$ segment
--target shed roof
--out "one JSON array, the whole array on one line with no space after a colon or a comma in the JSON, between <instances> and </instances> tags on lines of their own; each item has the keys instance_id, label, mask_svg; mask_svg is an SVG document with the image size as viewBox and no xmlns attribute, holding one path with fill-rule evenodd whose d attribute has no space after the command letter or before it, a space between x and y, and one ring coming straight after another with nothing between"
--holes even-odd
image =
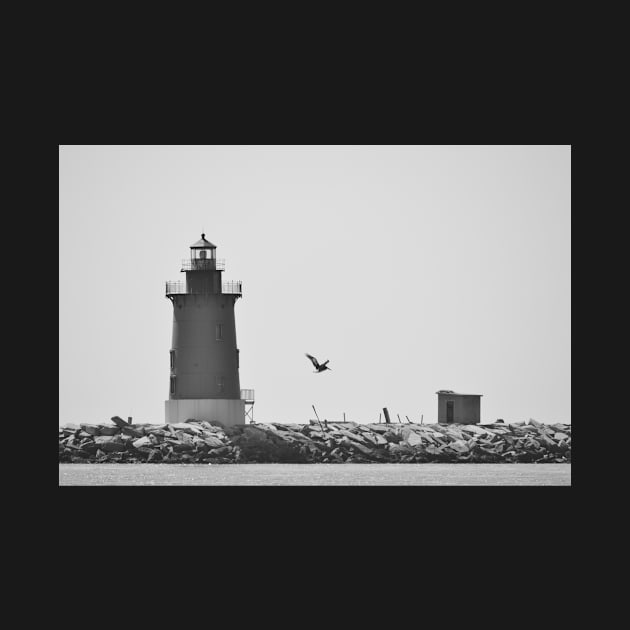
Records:
<instances>
[{"instance_id":1,"label":"shed roof","mask_svg":"<svg viewBox=\"0 0 630 630\"><path fill-rule=\"evenodd\" d=\"M455 392L451 390L439 390L435 393L439 395L460 396L484 396L481 394L477 394L461 393Z\"/></svg>"},{"instance_id":2,"label":"shed roof","mask_svg":"<svg viewBox=\"0 0 630 630\"><path fill-rule=\"evenodd\" d=\"M205 235L203 232L201 235L202 238L189 247L192 249L199 249L212 248L216 248L216 245L213 244L205 239Z\"/></svg>"}]
</instances>

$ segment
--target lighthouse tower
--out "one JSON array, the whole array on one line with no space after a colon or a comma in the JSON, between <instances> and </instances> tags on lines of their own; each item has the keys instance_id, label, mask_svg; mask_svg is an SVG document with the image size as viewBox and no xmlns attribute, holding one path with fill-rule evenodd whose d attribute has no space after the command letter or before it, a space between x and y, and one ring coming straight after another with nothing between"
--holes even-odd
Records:
<instances>
[{"instance_id":1,"label":"lighthouse tower","mask_svg":"<svg viewBox=\"0 0 630 630\"><path fill-rule=\"evenodd\" d=\"M216 259L216 247L202 235L200 240L190 246L190 258L183 261L181 271L186 273L186 281L166 282L166 296L173 304L173 328L170 355L170 379L169 400L165 401L166 423L184 422L189 419L221 421L224 425L245 424L245 401L251 404L254 394L250 389L242 396L239 379L239 352L236 342L234 307L236 302L242 295L242 282L222 282L222 273L225 268L225 261Z\"/></svg>"}]
</instances>

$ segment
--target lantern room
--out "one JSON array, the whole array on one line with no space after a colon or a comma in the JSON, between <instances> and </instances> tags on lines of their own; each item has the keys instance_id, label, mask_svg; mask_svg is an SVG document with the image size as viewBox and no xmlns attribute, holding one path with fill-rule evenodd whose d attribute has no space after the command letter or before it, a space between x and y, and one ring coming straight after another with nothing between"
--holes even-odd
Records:
<instances>
[{"instance_id":1,"label":"lantern room","mask_svg":"<svg viewBox=\"0 0 630 630\"><path fill-rule=\"evenodd\" d=\"M197 262L201 264L216 260L216 246L207 240L205 238L205 234L201 234L202 238L192 245L190 246L191 254L191 262Z\"/></svg>"},{"instance_id":2,"label":"lantern room","mask_svg":"<svg viewBox=\"0 0 630 630\"><path fill-rule=\"evenodd\" d=\"M202 238L190 246L190 259L182 260L182 271L207 271L224 270L224 261L218 261L216 258L216 246L205 238L205 234L201 234Z\"/></svg>"}]
</instances>

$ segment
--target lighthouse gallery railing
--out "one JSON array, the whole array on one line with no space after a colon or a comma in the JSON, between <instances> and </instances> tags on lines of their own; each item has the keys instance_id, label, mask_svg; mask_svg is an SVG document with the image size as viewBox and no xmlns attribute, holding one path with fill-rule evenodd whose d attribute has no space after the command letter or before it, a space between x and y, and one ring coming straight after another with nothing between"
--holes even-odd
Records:
<instances>
[{"instance_id":1,"label":"lighthouse gallery railing","mask_svg":"<svg viewBox=\"0 0 630 630\"><path fill-rule=\"evenodd\" d=\"M207 292L200 289L194 290L189 289L185 281L166 281L166 295L179 294L201 294ZM242 281L230 281L222 283L222 294L242 295Z\"/></svg>"},{"instance_id":2,"label":"lighthouse gallery railing","mask_svg":"<svg viewBox=\"0 0 630 630\"><path fill-rule=\"evenodd\" d=\"M211 271L216 270L225 271L225 259L183 259L182 264L181 271Z\"/></svg>"}]
</instances>

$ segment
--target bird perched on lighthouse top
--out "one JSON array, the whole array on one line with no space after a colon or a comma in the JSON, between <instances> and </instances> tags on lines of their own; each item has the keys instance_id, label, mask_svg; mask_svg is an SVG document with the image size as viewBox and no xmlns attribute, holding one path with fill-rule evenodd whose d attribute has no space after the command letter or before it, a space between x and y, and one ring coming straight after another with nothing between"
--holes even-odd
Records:
<instances>
[{"instance_id":1,"label":"bird perched on lighthouse top","mask_svg":"<svg viewBox=\"0 0 630 630\"><path fill-rule=\"evenodd\" d=\"M327 367L329 360L326 360L324 363L320 364L319 363L316 358L311 355L305 352L305 356L308 357L313 364L316 369L316 373L319 373L324 371L325 370L331 370L331 368Z\"/></svg>"}]
</instances>

